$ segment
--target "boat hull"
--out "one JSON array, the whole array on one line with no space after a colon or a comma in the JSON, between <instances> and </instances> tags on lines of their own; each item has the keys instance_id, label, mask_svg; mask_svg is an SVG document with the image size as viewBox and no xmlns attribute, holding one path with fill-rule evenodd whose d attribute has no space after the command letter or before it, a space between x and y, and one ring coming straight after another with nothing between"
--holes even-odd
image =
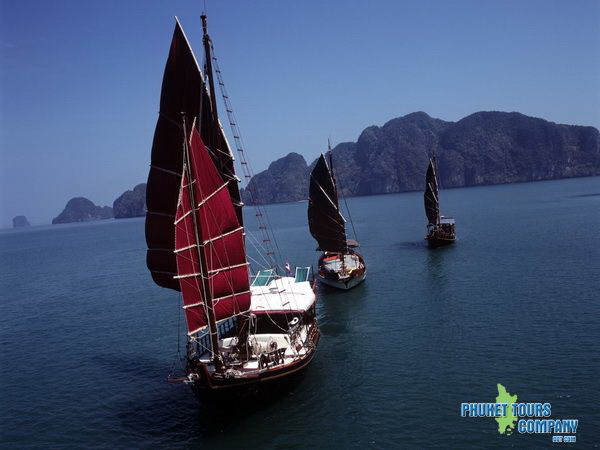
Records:
<instances>
[{"instance_id":1,"label":"boat hull","mask_svg":"<svg viewBox=\"0 0 600 450\"><path fill-rule=\"evenodd\" d=\"M453 244L456 240L455 223L452 217L441 216L438 224L428 224L428 233L425 239L427 240L429 247L434 248Z\"/></svg>"},{"instance_id":2,"label":"boat hull","mask_svg":"<svg viewBox=\"0 0 600 450\"><path fill-rule=\"evenodd\" d=\"M365 280L366 276L366 266L363 258L358 252L352 252L347 254L342 254L341 257L345 258L353 258L358 261L357 267L351 270L346 269L346 272L340 266L334 266L335 269L328 268L326 263L327 259L325 253L319 260L319 270L316 278L322 283L331 287L343 290L348 290L354 288ZM332 258L340 258L339 254ZM347 263L349 259L345 259Z\"/></svg>"},{"instance_id":3,"label":"boat hull","mask_svg":"<svg viewBox=\"0 0 600 450\"><path fill-rule=\"evenodd\" d=\"M366 277L366 270L360 274L346 280L337 280L323 277L319 275L317 277L320 282L328 286L339 289L346 290L352 289L364 281Z\"/></svg>"},{"instance_id":4,"label":"boat hull","mask_svg":"<svg viewBox=\"0 0 600 450\"><path fill-rule=\"evenodd\" d=\"M434 234L433 235L429 235L425 238L430 248L435 248L445 246L452 244L456 241L456 236L441 236Z\"/></svg>"}]
</instances>

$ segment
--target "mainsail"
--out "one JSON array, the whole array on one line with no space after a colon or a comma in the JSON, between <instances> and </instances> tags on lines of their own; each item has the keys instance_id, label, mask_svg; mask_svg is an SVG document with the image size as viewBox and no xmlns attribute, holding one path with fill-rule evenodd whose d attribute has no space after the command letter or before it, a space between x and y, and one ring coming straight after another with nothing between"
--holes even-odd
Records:
<instances>
[{"instance_id":1,"label":"mainsail","mask_svg":"<svg viewBox=\"0 0 600 450\"><path fill-rule=\"evenodd\" d=\"M189 334L196 333L208 325L234 316L249 310L251 302L247 262L244 247L244 231L238 220L227 186L209 155L197 129L192 127L187 153L184 149L184 164L175 222L175 251L178 275L176 281L180 283Z\"/></svg>"},{"instance_id":2,"label":"mainsail","mask_svg":"<svg viewBox=\"0 0 600 450\"><path fill-rule=\"evenodd\" d=\"M430 159L426 175L426 189L424 195L424 204L427 217L430 224L439 224L439 207L438 186L437 177L435 169L435 159Z\"/></svg>"},{"instance_id":3,"label":"mainsail","mask_svg":"<svg viewBox=\"0 0 600 450\"><path fill-rule=\"evenodd\" d=\"M146 202L147 210L146 224L147 258L147 265L155 282L162 287L180 290L179 282L173 278L177 273L177 266L174 252L174 222L181 182L183 163L183 144L186 138L183 131L182 120L183 115L190 120L198 116L201 136L220 175L227 183L227 187L234 204L238 221L242 224L242 213L238 181L234 173L232 155L220 124L212 112L211 99L196 59L180 24L177 20L163 78L160 105L160 110L153 141L150 172L148 177Z\"/></svg>"},{"instance_id":4,"label":"mainsail","mask_svg":"<svg viewBox=\"0 0 600 450\"><path fill-rule=\"evenodd\" d=\"M320 250L325 251L341 253L347 251L347 247L345 227L345 221L339 210L337 192L334 179L330 171L324 156L322 154L316 164L310 176L309 195L308 216L309 228L312 235L318 243Z\"/></svg>"}]
</instances>

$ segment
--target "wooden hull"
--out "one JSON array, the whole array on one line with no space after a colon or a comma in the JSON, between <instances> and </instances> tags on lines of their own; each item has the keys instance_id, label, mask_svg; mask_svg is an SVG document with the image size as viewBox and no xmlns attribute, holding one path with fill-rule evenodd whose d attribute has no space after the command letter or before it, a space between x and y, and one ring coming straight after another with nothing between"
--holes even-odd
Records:
<instances>
[{"instance_id":1,"label":"wooden hull","mask_svg":"<svg viewBox=\"0 0 600 450\"><path fill-rule=\"evenodd\" d=\"M227 398L236 399L244 397L268 396L277 394L288 389L298 382L300 378L314 357L320 336L320 330L315 326L312 336L313 348L301 358L290 363L265 369L259 373L251 374L241 377L231 377L217 376L209 373L204 366L204 371L199 373L200 377L191 386L194 393L200 400L208 400L215 399L222 400Z\"/></svg>"},{"instance_id":2,"label":"wooden hull","mask_svg":"<svg viewBox=\"0 0 600 450\"><path fill-rule=\"evenodd\" d=\"M442 235L435 233L429 235L425 238L427 241L429 247L434 248L438 247L445 246L452 244L456 241L455 235L450 236L446 235Z\"/></svg>"},{"instance_id":3,"label":"wooden hull","mask_svg":"<svg viewBox=\"0 0 600 450\"><path fill-rule=\"evenodd\" d=\"M362 271L363 272L344 281L327 278L317 275L320 282L334 288L345 290L349 290L358 285L365 280L366 276L366 270Z\"/></svg>"}]
</instances>

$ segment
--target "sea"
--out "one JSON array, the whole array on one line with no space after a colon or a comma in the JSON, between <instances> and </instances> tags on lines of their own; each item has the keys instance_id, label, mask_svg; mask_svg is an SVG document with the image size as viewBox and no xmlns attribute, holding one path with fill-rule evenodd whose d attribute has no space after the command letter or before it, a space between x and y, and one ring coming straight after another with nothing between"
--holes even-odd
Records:
<instances>
[{"instance_id":1,"label":"sea","mask_svg":"<svg viewBox=\"0 0 600 450\"><path fill-rule=\"evenodd\" d=\"M426 225L422 192L348 198L351 216L368 268L366 282L349 292L318 288L318 319L322 336L314 361L298 384L274 399L218 407L198 401L186 385L166 383L168 374L179 366L178 352L185 344L185 331L178 293L155 286L145 266L144 218L37 227L0 231L0 445L5 448L444 448L599 447L600 435L600 177L443 190L441 194L442 213L456 218L458 240L452 247L429 249L424 243ZM500 433L494 417L461 417L461 403L494 403L500 384L522 403L551 403L551 419L578 419L575 444L553 444L553 433ZM266 207L282 260L297 266L315 266L318 254L307 226L306 201ZM256 233L252 209L246 208L248 233Z\"/></svg>"}]
</instances>

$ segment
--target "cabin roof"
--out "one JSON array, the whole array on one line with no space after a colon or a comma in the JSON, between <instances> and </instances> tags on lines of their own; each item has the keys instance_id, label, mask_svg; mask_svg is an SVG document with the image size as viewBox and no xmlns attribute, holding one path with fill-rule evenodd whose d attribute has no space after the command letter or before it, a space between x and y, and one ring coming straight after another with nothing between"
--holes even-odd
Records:
<instances>
[{"instance_id":1,"label":"cabin roof","mask_svg":"<svg viewBox=\"0 0 600 450\"><path fill-rule=\"evenodd\" d=\"M268 312L306 311L314 304L316 297L309 281L296 282L294 277L277 277L272 280L265 286L251 286L251 312L255 313Z\"/></svg>"},{"instance_id":2,"label":"cabin roof","mask_svg":"<svg viewBox=\"0 0 600 450\"><path fill-rule=\"evenodd\" d=\"M450 217L443 217L443 215L440 219L440 224L454 224L455 222L454 218Z\"/></svg>"}]
</instances>

